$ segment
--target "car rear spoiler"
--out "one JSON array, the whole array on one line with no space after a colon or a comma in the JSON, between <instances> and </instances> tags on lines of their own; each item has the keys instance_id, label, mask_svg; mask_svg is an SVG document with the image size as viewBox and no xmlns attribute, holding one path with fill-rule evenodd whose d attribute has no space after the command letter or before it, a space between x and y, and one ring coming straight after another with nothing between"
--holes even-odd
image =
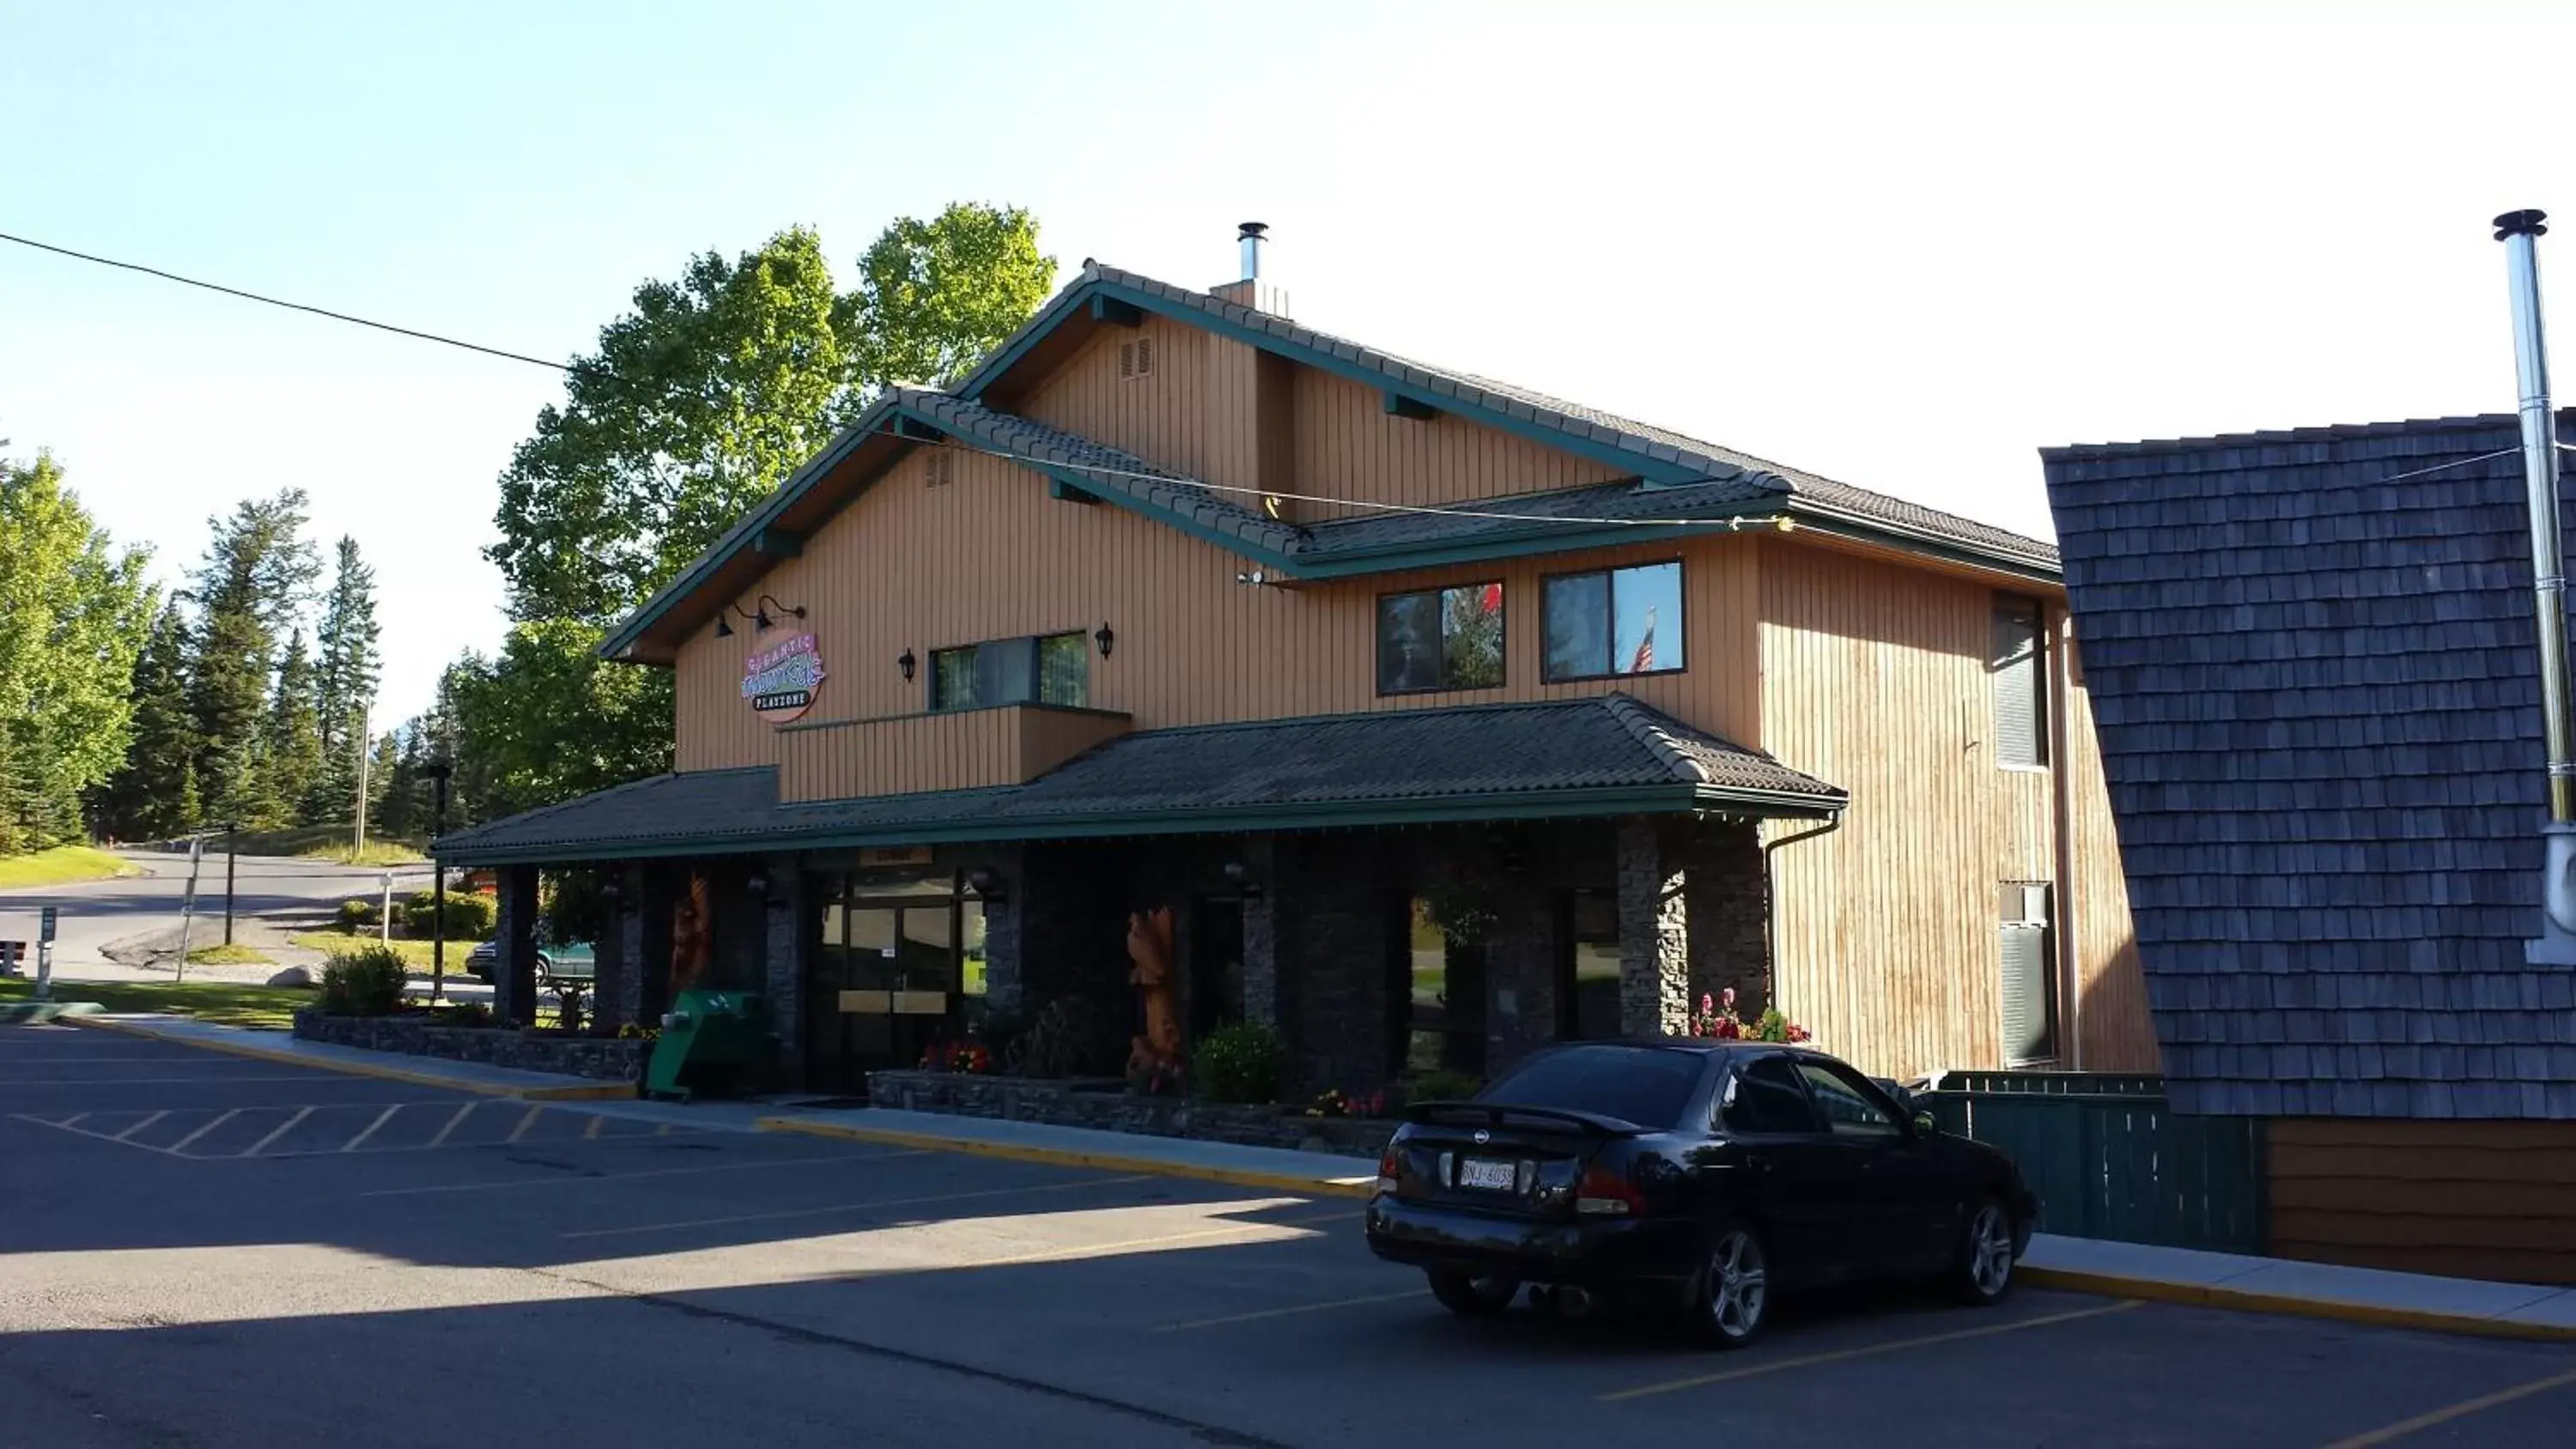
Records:
<instances>
[{"instance_id":1,"label":"car rear spoiler","mask_svg":"<svg viewBox=\"0 0 2576 1449\"><path fill-rule=\"evenodd\" d=\"M1436 1101L1413 1104L1402 1113L1405 1121L1423 1125L1515 1127L1562 1131L1570 1127L1586 1134L1598 1136L1637 1136L1653 1130L1615 1117L1572 1110L1456 1101Z\"/></svg>"}]
</instances>

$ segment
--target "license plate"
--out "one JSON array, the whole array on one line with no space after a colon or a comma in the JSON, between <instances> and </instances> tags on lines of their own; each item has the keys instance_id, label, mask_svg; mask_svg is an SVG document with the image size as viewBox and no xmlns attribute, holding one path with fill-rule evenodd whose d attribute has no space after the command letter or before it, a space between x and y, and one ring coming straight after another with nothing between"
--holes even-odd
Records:
<instances>
[{"instance_id":1,"label":"license plate","mask_svg":"<svg viewBox=\"0 0 2576 1449\"><path fill-rule=\"evenodd\" d=\"M1516 1187L1516 1164L1509 1161L1467 1159L1460 1163L1458 1183L1463 1188L1510 1191Z\"/></svg>"}]
</instances>

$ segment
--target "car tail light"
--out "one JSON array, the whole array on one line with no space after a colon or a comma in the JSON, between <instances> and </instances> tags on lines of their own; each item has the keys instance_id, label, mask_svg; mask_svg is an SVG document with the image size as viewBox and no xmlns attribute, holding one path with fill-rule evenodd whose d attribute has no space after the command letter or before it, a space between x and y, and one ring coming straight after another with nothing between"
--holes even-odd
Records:
<instances>
[{"instance_id":1,"label":"car tail light","mask_svg":"<svg viewBox=\"0 0 2576 1449\"><path fill-rule=\"evenodd\" d=\"M1642 1196L1624 1177L1598 1164L1586 1167L1577 1185L1575 1207L1580 1215L1625 1216L1642 1214L1646 1205Z\"/></svg>"},{"instance_id":2,"label":"car tail light","mask_svg":"<svg viewBox=\"0 0 2576 1449\"><path fill-rule=\"evenodd\" d=\"M1397 1192L1400 1180L1401 1156L1398 1148L1390 1144L1381 1155L1374 1192L1378 1195L1392 1195Z\"/></svg>"}]
</instances>

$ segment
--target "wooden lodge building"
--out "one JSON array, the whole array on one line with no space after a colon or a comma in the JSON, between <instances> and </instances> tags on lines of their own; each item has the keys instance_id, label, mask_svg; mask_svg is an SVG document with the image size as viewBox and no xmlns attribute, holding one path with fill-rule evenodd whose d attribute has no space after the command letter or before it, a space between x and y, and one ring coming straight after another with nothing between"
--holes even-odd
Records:
<instances>
[{"instance_id":1,"label":"wooden lodge building","mask_svg":"<svg viewBox=\"0 0 2576 1449\"><path fill-rule=\"evenodd\" d=\"M1434 1065L1483 1074L1547 1040L1681 1030L1698 995L1734 986L1749 1017L1774 1002L1829 1047L1880 1074L2038 1063L2105 1072L2159 1065L2090 716L2052 546L1526 390L1408 360L1302 327L1257 277L1201 292L1090 264L1003 347L944 389L895 388L607 639L610 658L676 672L676 772L446 837L442 862L496 868L502 879L500 1014L528 1012L539 870L604 872L614 921L597 945L605 1021L653 1020L683 980L766 992L794 1082L836 1092L972 1029L983 1012L1083 999L1130 1031L1130 931L1167 932L1187 1034L1240 1018L1274 1024L1310 1086L1366 1087Z\"/></svg>"}]
</instances>

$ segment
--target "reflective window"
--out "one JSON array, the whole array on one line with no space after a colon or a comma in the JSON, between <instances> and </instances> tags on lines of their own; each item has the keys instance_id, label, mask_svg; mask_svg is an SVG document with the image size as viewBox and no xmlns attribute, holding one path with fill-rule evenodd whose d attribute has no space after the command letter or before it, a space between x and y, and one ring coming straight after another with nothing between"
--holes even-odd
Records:
<instances>
[{"instance_id":1,"label":"reflective window","mask_svg":"<svg viewBox=\"0 0 2576 1449\"><path fill-rule=\"evenodd\" d=\"M1799 1060L1798 1068L1831 1132L1837 1136L1873 1138L1897 1136L1901 1129L1893 1116L1870 1092L1831 1065L1811 1058Z\"/></svg>"},{"instance_id":2,"label":"reflective window","mask_svg":"<svg viewBox=\"0 0 2576 1449\"><path fill-rule=\"evenodd\" d=\"M1681 562L1674 561L1634 567L1549 577L1543 584L1544 678L1554 681L1670 672L1685 668Z\"/></svg>"},{"instance_id":3,"label":"reflective window","mask_svg":"<svg viewBox=\"0 0 2576 1449\"><path fill-rule=\"evenodd\" d=\"M1677 1125L1703 1071L1704 1057L1696 1051L1590 1043L1536 1054L1476 1097L1479 1102L1590 1112L1649 1128L1668 1129Z\"/></svg>"},{"instance_id":4,"label":"reflective window","mask_svg":"<svg viewBox=\"0 0 2576 1449\"><path fill-rule=\"evenodd\" d=\"M1815 1133L1825 1130L1802 1083L1797 1067L1787 1057L1769 1056L1740 1065L1734 1071L1722 1100L1721 1118L1727 1130L1743 1133Z\"/></svg>"},{"instance_id":5,"label":"reflective window","mask_svg":"<svg viewBox=\"0 0 2576 1449\"><path fill-rule=\"evenodd\" d=\"M1079 708L1088 705L1087 676L1089 637L1079 631L1052 635L1014 638L937 650L931 656L930 709L938 712L1033 702Z\"/></svg>"},{"instance_id":6,"label":"reflective window","mask_svg":"<svg viewBox=\"0 0 2576 1449\"><path fill-rule=\"evenodd\" d=\"M1504 657L1503 589L1498 581L1380 597L1378 619L1378 684L1381 694L1494 687L1503 683Z\"/></svg>"}]
</instances>

